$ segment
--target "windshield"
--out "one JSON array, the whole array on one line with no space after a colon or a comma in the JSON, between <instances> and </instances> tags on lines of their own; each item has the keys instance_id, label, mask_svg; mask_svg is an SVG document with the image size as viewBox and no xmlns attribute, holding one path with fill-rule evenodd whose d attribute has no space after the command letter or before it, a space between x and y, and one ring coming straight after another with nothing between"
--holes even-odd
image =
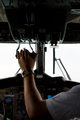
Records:
<instances>
[{"instance_id":1,"label":"windshield","mask_svg":"<svg viewBox=\"0 0 80 120\"><path fill-rule=\"evenodd\" d=\"M57 59L61 58L60 59L69 75L72 81L80 82L80 44L59 44L59 47L55 49L55 58ZM50 45L46 45L48 48L46 55L46 69L45 69L47 74L48 74L54 77L55 76L62 76L64 77L65 75L65 79L68 80L69 80L66 74L65 73L65 72L62 66L59 61L58 59L59 67L56 61L55 62L55 74L53 74L53 65L52 67L53 63L53 56L52 58L53 53L52 51L54 50L50 50L53 48L50 48ZM63 71L64 75L62 73Z\"/></svg>"},{"instance_id":2,"label":"windshield","mask_svg":"<svg viewBox=\"0 0 80 120\"><path fill-rule=\"evenodd\" d=\"M68 73L71 78L72 81L80 82L80 55L79 57L80 53L80 44L60 44L58 48L55 49L55 55L56 59L57 59L61 58L60 59L62 62ZM18 64L18 62L15 56L16 54L16 49L18 48L18 44L16 43L0 43L0 79L8 77L10 77L14 76L19 69L20 68ZM56 61L55 62L55 74L53 74L53 48L50 47L50 44L46 44L45 46L47 47L47 52L45 52L45 73L46 73L51 76L53 77L58 76L67 77L64 79L69 80L66 75L64 69L63 69L61 64L60 64L58 60L58 62L60 66L60 69ZM32 52L30 47L29 44L21 44L20 47L19 51L24 48L28 49L31 53ZM32 47L35 52L35 44L31 44ZM36 63L34 69L35 70L36 68ZM62 74L62 70L63 72L65 74ZM18 72L21 73L21 70Z\"/></svg>"},{"instance_id":3,"label":"windshield","mask_svg":"<svg viewBox=\"0 0 80 120\"><path fill-rule=\"evenodd\" d=\"M18 62L18 61L15 56L16 54L16 49L18 48L18 44L13 43L9 44L11 43L7 43L3 44L5 43L0 43L0 79L3 78L10 77L14 76L19 69L20 68ZM31 53L32 52L28 44L21 44L20 47L19 51L24 48L28 49ZM33 44L31 45L34 51L35 51L35 45ZM36 64L34 68L35 70L36 66ZM18 72L21 73L21 70Z\"/></svg>"}]
</instances>

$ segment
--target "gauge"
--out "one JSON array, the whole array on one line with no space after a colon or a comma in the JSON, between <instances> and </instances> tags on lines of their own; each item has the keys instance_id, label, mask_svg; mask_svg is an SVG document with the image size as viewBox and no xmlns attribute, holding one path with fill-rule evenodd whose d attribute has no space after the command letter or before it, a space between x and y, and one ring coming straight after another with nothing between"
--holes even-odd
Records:
<instances>
[{"instance_id":1,"label":"gauge","mask_svg":"<svg viewBox=\"0 0 80 120\"><path fill-rule=\"evenodd\" d=\"M9 105L12 104L13 101L11 97L6 97L4 101L6 105L7 104Z\"/></svg>"},{"instance_id":2,"label":"gauge","mask_svg":"<svg viewBox=\"0 0 80 120\"><path fill-rule=\"evenodd\" d=\"M7 107L7 114L8 116L12 114L12 108L11 107Z\"/></svg>"}]
</instances>

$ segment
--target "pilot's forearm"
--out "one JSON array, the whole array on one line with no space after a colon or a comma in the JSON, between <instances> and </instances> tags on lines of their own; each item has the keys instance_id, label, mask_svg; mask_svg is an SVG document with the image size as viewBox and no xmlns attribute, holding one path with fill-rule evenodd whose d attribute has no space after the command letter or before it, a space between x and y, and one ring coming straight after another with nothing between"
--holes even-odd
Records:
<instances>
[{"instance_id":1,"label":"pilot's forearm","mask_svg":"<svg viewBox=\"0 0 80 120\"><path fill-rule=\"evenodd\" d=\"M35 84L35 81L34 81L34 74L31 73L29 76L24 77L24 98L25 98L26 111L27 110L29 116L35 116L35 113L37 113L37 109L39 109L39 103L40 103L40 101L42 100L40 93L38 91ZM32 114L32 115L31 115ZM33 115L34 114L34 115Z\"/></svg>"},{"instance_id":2,"label":"pilot's forearm","mask_svg":"<svg viewBox=\"0 0 80 120\"><path fill-rule=\"evenodd\" d=\"M32 72L31 74L25 77L24 78L24 93L25 103L26 109L30 119L35 120L50 120L52 119L50 114L47 108L46 104L46 100L42 100L40 93L39 93L37 88L35 84L34 75ZM21 52L17 51L17 54L18 62L22 71L24 71L33 70L35 62L37 58L37 54L35 53L33 53L33 57L32 59L29 55L29 51L25 49L24 52L22 49Z\"/></svg>"}]
</instances>

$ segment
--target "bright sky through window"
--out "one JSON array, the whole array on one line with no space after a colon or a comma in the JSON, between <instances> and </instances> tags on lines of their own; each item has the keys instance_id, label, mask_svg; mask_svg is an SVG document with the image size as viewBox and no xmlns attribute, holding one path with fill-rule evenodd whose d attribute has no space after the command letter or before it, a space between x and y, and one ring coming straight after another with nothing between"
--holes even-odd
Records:
<instances>
[{"instance_id":1,"label":"bright sky through window","mask_svg":"<svg viewBox=\"0 0 80 120\"><path fill-rule=\"evenodd\" d=\"M80 82L80 44L60 44L58 48L55 49L55 55L56 59L59 59L60 58L69 75L70 76L72 81ZM46 45L48 50L47 49L46 58L46 70L45 72L51 76L53 77L58 76L62 76L64 77L60 69L57 64L57 62L55 62L55 74L53 74L53 67L52 69L53 65L52 67L53 63L52 65L53 60L52 55L53 55L52 51L54 50L51 50L50 45ZM68 80L68 79L63 69L61 68L64 73L66 77L66 80ZM62 67L61 65L60 67Z\"/></svg>"},{"instance_id":2,"label":"bright sky through window","mask_svg":"<svg viewBox=\"0 0 80 120\"><path fill-rule=\"evenodd\" d=\"M60 44L58 48L56 48L56 57L57 59L60 58L62 62L70 76L72 80L73 81L80 82L80 44ZM18 46L18 44L12 44L14 43L9 44L9 43L6 44L0 43L0 79L3 78L10 77L14 76L17 71L18 71L19 67L18 62L15 56L16 54L16 50ZM45 73L46 73L51 76L55 77L56 76L62 76L64 77L59 68L56 62L55 63L55 76L53 73L53 49L49 47L51 46L49 44L45 45L47 46L47 52L45 54ZM32 52L28 44L21 44L19 51L20 50L24 48L28 49L31 53ZM34 51L35 51L35 45L33 44L31 45ZM36 68L36 64L34 68L35 70Z\"/></svg>"},{"instance_id":3,"label":"bright sky through window","mask_svg":"<svg viewBox=\"0 0 80 120\"><path fill-rule=\"evenodd\" d=\"M20 67L19 66L18 61L15 56L16 54L16 49L18 48L18 44L12 44L14 43L10 44L9 43L5 44L7 43L3 44L0 43L0 79L3 78L10 77L14 76L17 71L18 71ZM21 44L20 47L19 51L24 48L28 49L31 53L32 52L28 44ZM34 51L35 51L35 45L33 44L31 45ZM35 67L34 68L35 70Z\"/></svg>"}]
</instances>

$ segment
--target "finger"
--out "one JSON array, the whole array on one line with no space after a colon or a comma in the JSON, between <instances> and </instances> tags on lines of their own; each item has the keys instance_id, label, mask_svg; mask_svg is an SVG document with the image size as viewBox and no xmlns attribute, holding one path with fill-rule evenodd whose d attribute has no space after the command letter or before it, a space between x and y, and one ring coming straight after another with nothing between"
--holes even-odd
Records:
<instances>
[{"instance_id":1,"label":"finger","mask_svg":"<svg viewBox=\"0 0 80 120\"><path fill-rule=\"evenodd\" d=\"M25 57L29 55L29 51L26 49L24 49L24 55Z\"/></svg>"},{"instance_id":2,"label":"finger","mask_svg":"<svg viewBox=\"0 0 80 120\"><path fill-rule=\"evenodd\" d=\"M22 56L23 58L24 54L23 50L22 49L20 52L20 56Z\"/></svg>"},{"instance_id":3,"label":"finger","mask_svg":"<svg viewBox=\"0 0 80 120\"><path fill-rule=\"evenodd\" d=\"M20 58L19 51L17 51L17 58L19 59Z\"/></svg>"}]
</instances>

